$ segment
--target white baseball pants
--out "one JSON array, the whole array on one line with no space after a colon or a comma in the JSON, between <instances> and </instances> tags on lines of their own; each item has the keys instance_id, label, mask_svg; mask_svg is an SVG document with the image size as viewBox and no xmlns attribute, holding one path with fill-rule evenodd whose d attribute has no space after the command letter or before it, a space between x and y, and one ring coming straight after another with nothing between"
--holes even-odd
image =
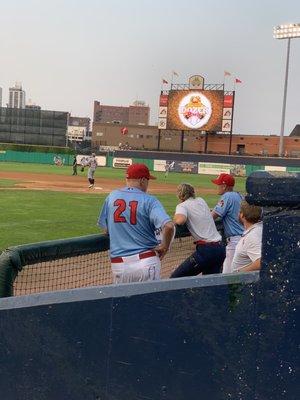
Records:
<instances>
[{"instance_id":1,"label":"white baseball pants","mask_svg":"<svg viewBox=\"0 0 300 400\"><path fill-rule=\"evenodd\" d=\"M88 171L88 179L94 179L95 169L93 168L89 168Z\"/></svg>"},{"instance_id":2,"label":"white baseball pants","mask_svg":"<svg viewBox=\"0 0 300 400\"><path fill-rule=\"evenodd\" d=\"M223 264L223 269L222 273L232 273L233 271L232 267L232 263L236 247L241 237L242 236L233 236L229 238L226 248L226 257Z\"/></svg>"},{"instance_id":3,"label":"white baseball pants","mask_svg":"<svg viewBox=\"0 0 300 400\"><path fill-rule=\"evenodd\" d=\"M123 283L140 282L156 280L160 279L160 274L161 264L160 260L158 256L153 256L148 258L140 259L139 254L130 256L122 257L123 262L111 263L113 278L113 283L118 284Z\"/></svg>"}]
</instances>

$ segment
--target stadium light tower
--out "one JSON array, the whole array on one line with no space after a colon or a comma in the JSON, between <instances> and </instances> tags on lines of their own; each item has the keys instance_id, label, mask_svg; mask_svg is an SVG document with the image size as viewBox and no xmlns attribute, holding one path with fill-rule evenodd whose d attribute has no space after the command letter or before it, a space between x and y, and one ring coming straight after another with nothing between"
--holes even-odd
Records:
<instances>
[{"instance_id":1,"label":"stadium light tower","mask_svg":"<svg viewBox=\"0 0 300 400\"><path fill-rule=\"evenodd\" d=\"M291 39L296 38L300 38L300 23L289 23L291 24L279 25L273 29L273 37L277 39L287 39L287 51L286 66L285 77L284 90L282 110L281 127L280 133L279 150L279 156L282 157L283 155L284 133L285 120L286 104L287 95L288 77L289 69L290 47L290 43Z\"/></svg>"}]
</instances>

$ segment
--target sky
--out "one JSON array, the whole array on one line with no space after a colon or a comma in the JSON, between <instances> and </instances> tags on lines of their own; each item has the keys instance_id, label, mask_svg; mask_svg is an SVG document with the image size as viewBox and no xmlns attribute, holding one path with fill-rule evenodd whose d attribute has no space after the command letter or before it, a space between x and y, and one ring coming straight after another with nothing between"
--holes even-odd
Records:
<instances>
[{"instance_id":1,"label":"sky","mask_svg":"<svg viewBox=\"0 0 300 400\"><path fill-rule=\"evenodd\" d=\"M187 83L189 76L196 74L202 75L207 83L223 83L225 69L233 75L226 79L226 90L232 90L235 76L243 82L236 86L236 97L233 132L243 134L279 134L281 119L287 40L273 40L273 27L283 23L300 23L300 0L209 0L109 0L53 0L46 2L39 0L0 0L0 85L3 89L3 106L8 102L8 88L19 81L26 92L26 98L46 109L71 112L75 116L93 116L93 101L98 99L102 104L127 106L137 99L145 101L151 107L151 124L157 123L159 95L162 77L170 82L172 69L180 74L175 83ZM293 39L291 45L290 66L286 117L285 136L289 134L296 124L300 124L300 39Z\"/></svg>"}]
</instances>

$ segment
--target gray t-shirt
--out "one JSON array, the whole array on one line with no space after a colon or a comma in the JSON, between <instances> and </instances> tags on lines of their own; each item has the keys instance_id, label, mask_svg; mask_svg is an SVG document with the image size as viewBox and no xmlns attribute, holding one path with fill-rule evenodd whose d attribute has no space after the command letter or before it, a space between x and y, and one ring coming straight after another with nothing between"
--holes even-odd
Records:
<instances>
[{"instance_id":1,"label":"gray t-shirt","mask_svg":"<svg viewBox=\"0 0 300 400\"><path fill-rule=\"evenodd\" d=\"M234 256L232 264L232 271L235 271L239 269L247 266L261 257L262 237L262 230L263 226L261 221L253 225L242 234L241 238L236 247Z\"/></svg>"},{"instance_id":2,"label":"gray t-shirt","mask_svg":"<svg viewBox=\"0 0 300 400\"><path fill-rule=\"evenodd\" d=\"M89 161L88 162L89 167L92 169L96 169L98 165L97 160L95 157L90 157Z\"/></svg>"},{"instance_id":3,"label":"gray t-shirt","mask_svg":"<svg viewBox=\"0 0 300 400\"><path fill-rule=\"evenodd\" d=\"M221 236L218 232L215 223L213 219L209 208L206 202L202 198L198 197L199 198L191 198L177 205L175 214L179 214L183 215L187 217L187 226L191 234L195 240L203 240L211 242L221 241Z\"/></svg>"}]
</instances>

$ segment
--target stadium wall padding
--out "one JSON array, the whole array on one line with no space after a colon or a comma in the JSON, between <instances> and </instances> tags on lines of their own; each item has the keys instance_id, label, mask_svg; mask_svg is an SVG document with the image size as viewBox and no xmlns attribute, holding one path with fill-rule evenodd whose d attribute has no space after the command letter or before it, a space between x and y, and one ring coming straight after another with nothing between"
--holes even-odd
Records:
<instances>
[{"instance_id":1,"label":"stadium wall padding","mask_svg":"<svg viewBox=\"0 0 300 400\"><path fill-rule=\"evenodd\" d=\"M128 150L120 151L116 150L114 153L114 157L136 158L147 159L169 160L201 162L222 163L226 163L234 165L238 164L253 165L285 166L300 167L300 158L263 157L245 156L230 155L194 153L190 153L157 151L138 151Z\"/></svg>"},{"instance_id":2,"label":"stadium wall padding","mask_svg":"<svg viewBox=\"0 0 300 400\"><path fill-rule=\"evenodd\" d=\"M7 248L0 256L0 297L6 297L13 296L13 285L18 273L25 267L31 265L44 262L80 256L109 250L109 238L107 235L96 234L59 240L54 240L16 246ZM186 225L177 226L175 238L182 238L190 235ZM223 226L221 220L215 221L219 231L223 236Z\"/></svg>"},{"instance_id":3,"label":"stadium wall padding","mask_svg":"<svg viewBox=\"0 0 300 400\"><path fill-rule=\"evenodd\" d=\"M0 152L0 161L13 162L27 163L48 164L54 164L54 159L57 155L59 157L63 160L64 165L72 165L73 160L74 156L72 154L52 153L30 152L15 151L11 150L7 150L4 152Z\"/></svg>"},{"instance_id":4,"label":"stadium wall padding","mask_svg":"<svg viewBox=\"0 0 300 400\"><path fill-rule=\"evenodd\" d=\"M109 249L109 240L107 235L100 235L95 234L86 236L68 239L48 241L12 247L5 250L0 256L0 298L14 295L13 294L13 283L18 273L25 266L52 260L79 256L94 253L101 251L105 251Z\"/></svg>"},{"instance_id":5,"label":"stadium wall padding","mask_svg":"<svg viewBox=\"0 0 300 400\"><path fill-rule=\"evenodd\" d=\"M255 165L247 164L245 168L246 168L246 176L250 176L252 172L259 170L264 170L265 168L265 166L263 165Z\"/></svg>"},{"instance_id":6,"label":"stadium wall padding","mask_svg":"<svg viewBox=\"0 0 300 400\"><path fill-rule=\"evenodd\" d=\"M247 180L248 200L255 204L264 204L263 248L262 271L258 272L185 278L162 281L88 288L0 299L0 389L6 400L24 399L121 400L135 399L140 400L226 400L230 399L257 400L299 400L299 381L297 375L299 371L299 312L298 308L300 276L299 271L300 197L299 186L300 174L275 174L255 171ZM282 195L285 189L287 204Z\"/></svg>"},{"instance_id":7,"label":"stadium wall padding","mask_svg":"<svg viewBox=\"0 0 300 400\"><path fill-rule=\"evenodd\" d=\"M300 167L287 166L287 172L300 172Z\"/></svg>"},{"instance_id":8,"label":"stadium wall padding","mask_svg":"<svg viewBox=\"0 0 300 400\"><path fill-rule=\"evenodd\" d=\"M256 157L229 156L221 155L202 154L192 153L148 152L142 151L116 151L107 153L100 154L107 157L107 167L113 167L113 158L127 158L131 159L136 163L145 163L152 172L154 169L154 160L173 160L180 161L203 162L237 165L244 165L246 170L246 176L257 170L264 170L266 166L282 166L286 167L287 172L300 172L300 159L278 158ZM54 157L58 156L64 159L64 165L72 165L74 154L57 153L27 152L8 150L0 151L0 161L15 162L50 164L54 164Z\"/></svg>"}]
</instances>

